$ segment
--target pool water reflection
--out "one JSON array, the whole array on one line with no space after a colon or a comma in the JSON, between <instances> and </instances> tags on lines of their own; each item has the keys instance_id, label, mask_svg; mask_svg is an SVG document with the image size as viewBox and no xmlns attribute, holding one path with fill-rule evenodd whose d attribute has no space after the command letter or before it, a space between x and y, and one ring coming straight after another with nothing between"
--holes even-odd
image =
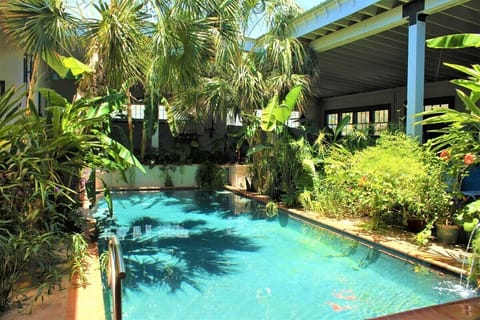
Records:
<instances>
[{"instance_id":1,"label":"pool water reflection","mask_svg":"<svg viewBox=\"0 0 480 320\"><path fill-rule=\"evenodd\" d=\"M458 278L433 271L425 267L394 258L381 252L378 248L366 246L356 241L290 217L287 213L281 211L275 218L264 218L264 205L226 191L181 190L158 192L117 192L112 194L116 220L110 221L106 218L107 204L98 203L97 216L103 227L102 238L114 232L120 237L127 273L123 294L123 318L130 319L363 319L446 302L462 299Z\"/></svg>"}]
</instances>

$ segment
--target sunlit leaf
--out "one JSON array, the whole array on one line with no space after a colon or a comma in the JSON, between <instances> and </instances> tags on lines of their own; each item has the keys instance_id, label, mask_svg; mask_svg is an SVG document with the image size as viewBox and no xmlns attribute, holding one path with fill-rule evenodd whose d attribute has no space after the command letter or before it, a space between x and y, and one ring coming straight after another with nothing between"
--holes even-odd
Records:
<instances>
[{"instance_id":1,"label":"sunlit leaf","mask_svg":"<svg viewBox=\"0 0 480 320\"><path fill-rule=\"evenodd\" d=\"M480 34L454 34L452 35L442 36L427 40L427 46L433 48L439 48L452 49L457 48L476 47L480 47Z\"/></svg>"}]
</instances>

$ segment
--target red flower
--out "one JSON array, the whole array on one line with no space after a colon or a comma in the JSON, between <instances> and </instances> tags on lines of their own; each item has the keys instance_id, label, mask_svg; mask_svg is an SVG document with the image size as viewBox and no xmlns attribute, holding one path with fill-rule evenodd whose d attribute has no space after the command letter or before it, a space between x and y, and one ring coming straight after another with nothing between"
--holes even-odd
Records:
<instances>
[{"instance_id":1,"label":"red flower","mask_svg":"<svg viewBox=\"0 0 480 320\"><path fill-rule=\"evenodd\" d=\"M464 160L464 164L469 165L473 164L476 159L475 155L474 155L471 153L467 153L466 155L465 153Z\"/></svg>"},{"instance_id":2,"label":"red flower","mask_svg":"<svg viewBox=\"0 0 480 320\"><path fill-rule=\"evenodd\" d=\"M447 149L440 151L440 155L439 155L442 160L447 161L451 158L451 157L450 153L448 149Z\"/></svg>"}]
</instances>

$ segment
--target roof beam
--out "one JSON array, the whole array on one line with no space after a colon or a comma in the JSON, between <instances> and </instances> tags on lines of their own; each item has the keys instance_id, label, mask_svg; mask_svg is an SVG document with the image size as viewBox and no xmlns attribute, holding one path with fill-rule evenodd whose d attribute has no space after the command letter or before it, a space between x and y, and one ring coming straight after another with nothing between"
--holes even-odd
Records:
<instances>
[{"instance_id":1,"label":"roof beam","mask_svg":"<svg viewBox=\"0 0 480 320\"><path fill-rule=\"evenodd\" d=\"M294 20L292 24L294 32L293 36L297 38L303 37L305 35L341 19L356 13L378 2L378 0L339 0L335 1L329 1L304 13Z\"/></svg>"},{"instance_id":2,"label":"roof beam","mask_svg":"<svg viewBox=\"0 0 480 320\"><path fill-rule=\"evenodd\" d=\"M326 51L346 44L384 31L406 23L406 21L402 16L402 7L400 6L381 14L360 22L331 34L317 39L311 42L310 45L312 49L318 52Z\"/></svg>"},{"instance_id":3,"label":"roof beam","mask_svg":"<svg viewBox=\"0 0 480 320\"><path fill-rule=\"evenodd\" d=\"M310 45L313 50L320 52L332 49L346 44L401 25L407 23L407 18L404 18L402 13L403 7L398 5L397 7L357 23L353 25L312 41ZM436 13L469 1L470 0L425 0L425 7L422 13L429 14Z\"/></svg>"}]
</instances>

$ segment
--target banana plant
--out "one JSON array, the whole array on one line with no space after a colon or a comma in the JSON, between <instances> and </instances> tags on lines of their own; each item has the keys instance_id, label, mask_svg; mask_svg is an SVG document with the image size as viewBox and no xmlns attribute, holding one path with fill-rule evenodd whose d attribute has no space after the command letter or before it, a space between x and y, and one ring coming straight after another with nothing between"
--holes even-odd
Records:
<instances>
[{"instance_id":1,"label":"banana plant","mask_svg":"<svg viewBox=\"0 0 480 320\"><path fill-rule=\"evenodd\" d=\"M290 90L283 101L279 103L279 98L277 93L274 97L270 99L266 107L262 111L262 115L260 119L260 128L265 132L273 132L276 134L281 134L285 126L286 121L288 120L296 104L298 98L301 93L302 86L297 85ZM247 155L250 156L255 153L268 149L274 148L273 141L267 142L267 143L255 145L248 150Z\"/></svg>"},{"instance_id":2,"label":"banana plant","mask_svg":"<svg viewBox=\"0 0 480 320\"><path fill-rule=\"evenodd\" d=\"M268 132L273 131L277 131L283 128L285 123L289 118L297 102L297 100L302 90L302 86L297 85L292 88L288 93L282 103L278 104L278 95L276 95L271 99L267 105L262 111L261 122L261 129Z\"/></svg>"},{"instance_id":3,"label":"banana plant","mask_svg":"<svg viewBox=\"0 0 480 320\"><path fill-rule=\"evenodd\" d=\"M247 151L247 155L251 157L255 171L253 175L256 180L255 182L261 192L265 192L275 200L282 198L290 205L295 204L295 197L296 185L294 180L302 175L295 170L303 170L301 165L295 166L297 147L289 134L285 124L294 109L302 89L302 86L295 86L288 93L282 103L278 103L279 99L278 95L274 96L263 110L259 125L251 135L252 138L250 142L251 148Z\"/></svg>"},{"instance_id":4,"label":"banana plant","mask_svg":"<svg viewBox=\"0 0 480 320\"><path fill-rule=\"evenodd\" d=\"M107 169L125 169L126 167L135 166L144 172L143 166L129 150L121 144L111 138L107 134L110 130L108 126L111 112L121 110L125 98L125 94L112 91L106 97L84 97L71 103L53 90L49 89L39 89L41 95L45 97L48 106L46 110L48 122L49 134L53 137L66 137L62 140L53 145L55 146L60 155L68 154L73 146L83 151L82 153L69 153L78 158L78 162L91 166L100 166Z\"/></svg>"}]
</instances>

